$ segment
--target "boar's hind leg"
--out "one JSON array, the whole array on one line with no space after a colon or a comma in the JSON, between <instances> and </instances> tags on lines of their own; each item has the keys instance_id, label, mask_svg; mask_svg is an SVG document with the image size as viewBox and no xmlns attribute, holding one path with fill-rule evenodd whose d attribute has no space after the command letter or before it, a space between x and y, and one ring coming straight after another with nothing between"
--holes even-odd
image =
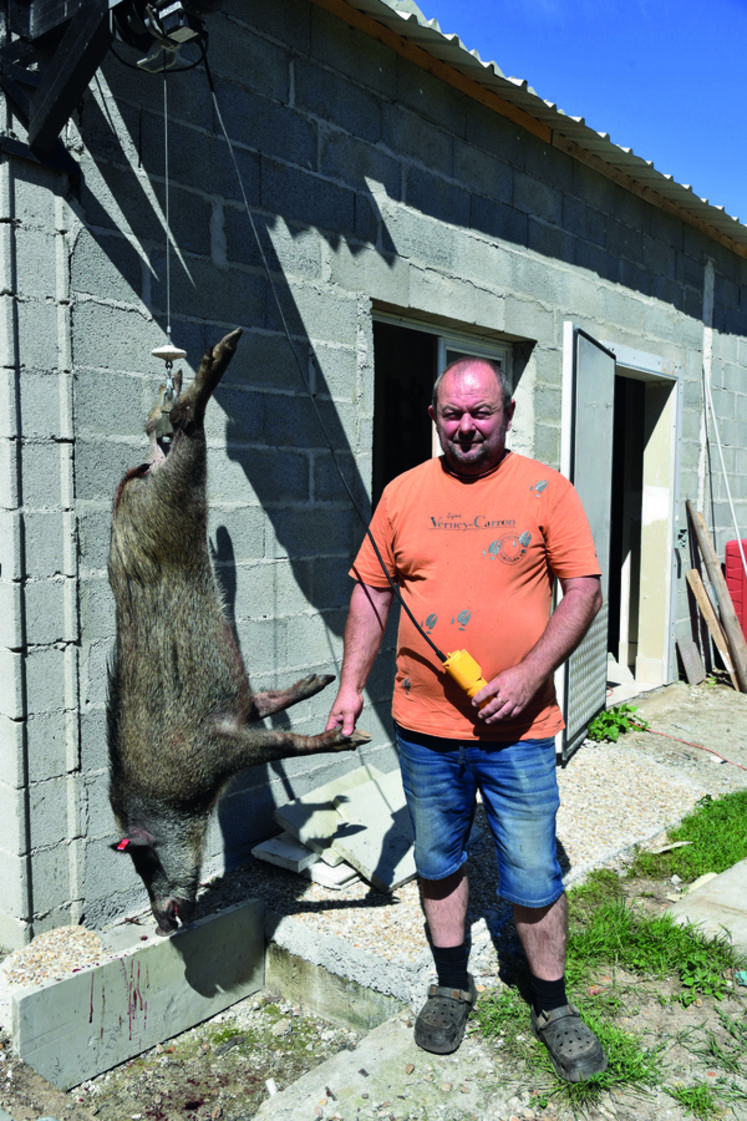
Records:
<instances>
[{"instance_id":1,"label":"boar's hind leg","mask_svg":"<svg viewBox=\"0 0 747 1121\"><path fill-rule=\"evenodd\" d=\"M323 675L311 674L299 680L292 685L282 690L271 690L254 694L252 700L252 711L249 722L262 718L291 706L316 694L334 680L334 675Z\"/></svg>"},{"instance_id":2,"label":"boar's hind leg","mask_svg":"<svg viewBox=\"0 0 747 1121\"><path fill-rule=\"evenodd\" d=\"M191 419L199 424L203 420L206 407L209 400L230 362L235 351L242 333L241 329L237 328L226 336L214 347L205 352L194 380L190 386L171 408L170 419L174 429L181 427Z\"/></svg>"}]
</instances>

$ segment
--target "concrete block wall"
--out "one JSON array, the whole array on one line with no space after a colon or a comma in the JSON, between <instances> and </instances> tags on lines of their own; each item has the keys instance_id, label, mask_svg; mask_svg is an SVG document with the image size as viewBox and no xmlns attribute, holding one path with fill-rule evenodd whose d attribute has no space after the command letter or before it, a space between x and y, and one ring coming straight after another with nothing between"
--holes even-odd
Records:
<instances>
[{"instance_id":1,"label":"concrete block wall","mask_svg":"<svg viewBox=\"0 0 747 1121\"><path fill-rule=\"evenodd\" d=\"M699 474L704 263L715 260L714 387L724 418L740 510L747 510L747 482L737 443L744 444L746 262L700 233L490 110L309 0L228 0L210 19L210 60L220 109L241 171L239 184L201 69L168 76L171 321L173 341L188 350L188 375L204 349L237 324L246 334L208 413L210 534L217 570L252 680L259 687L290 681L310 671L336 672L350 586L346 571L362 534L306 391L306 377L349 483L367 513L371 473L374 369L372 314L383 307L451 329L517 340L522 354L517 419L522 451L559 463L563 322L570 319L598 338L656 354L681 380L680 492L687 498ZM0 531L0 804L9 809L0 837L4 893L0 916L0 942L13 944L62 921L101 924L145 903L129 861L113 853L105 738L106 667L113 640L113 607L106 577L111 500L122 473L145 458L144 419L163 373L149 352L165 341L167 303L162 78L123 65L109 56L64 135L82 170L79 184L22 159L2 166L0 330ZM357 762L347 755L287 761L236 777L208 832L206 870L230 866L271 830L272 808ZM384 656L372 677L363 725L375 738L363 757L385 770L394 765L387 722L392 662ZM301 732L321 729L334 687L288 716ZM291 347L243 205L242 187L253 213L292 341ZM714 480L721 538L723 485Z\"/></svg>"},{"instance_id":2,"label":"concrete block wall","mask_svg":"<svg viewBox=\"0 0 747 1121\"><path fill-rule=\"evenodd\" d=\"M79 921L83 893L79 876L85 800L84 785L79 763L78 674L80 643L75 503L72 383L69 356L69 294L65 256L66 227L63 177L29 162L6 161L0 170L2 302L2 402L0 438L4 468L0 488L0 598L2 618L0 648L0 731L2 826L0 833L0 866L4 887L0 923L0 943L13 946L27 938L33 897L43 897L45 918L51 923Z\"/></svg>"}]
</instances>

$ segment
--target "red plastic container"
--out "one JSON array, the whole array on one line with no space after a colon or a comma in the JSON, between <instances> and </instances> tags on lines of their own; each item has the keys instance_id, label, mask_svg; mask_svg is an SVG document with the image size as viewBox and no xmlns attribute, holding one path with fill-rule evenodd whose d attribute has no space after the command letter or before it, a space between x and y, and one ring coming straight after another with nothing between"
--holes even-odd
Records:
<instances>
[{"instance_id":1,"label":"red plastic container","mask_svg":"<svg viewBox=\"0 0 747 1121\"><path fill-rule=\"evenodd\" d=\"M733 604L736 613L741 625L743 633L747 639L747 581L737 539L727 542L725 549L725 579ZM741 545L747 558L747 540L743 540Z\"/></svg>"}]
</instances>

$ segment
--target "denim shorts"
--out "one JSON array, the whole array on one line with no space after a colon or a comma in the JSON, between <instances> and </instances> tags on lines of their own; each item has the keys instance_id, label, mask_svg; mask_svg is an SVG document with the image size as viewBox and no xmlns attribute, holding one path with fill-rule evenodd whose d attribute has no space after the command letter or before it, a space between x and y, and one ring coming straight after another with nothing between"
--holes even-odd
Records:
<instances>
[{"instance_id":1,"label":"denim shorts","mask_svg":"<svg viewBox=\"0 0 747 1121\"><path fill-rule=\"evenodd\" d=\"M474 814L477 789L481 794L487 818L496 845L499 873L498 893L504 900L530 908L542 908L555 902L563 892L562 873L556 853L555 820L559 804L554 739L526 740L507 743L491 743L442 739L395 726L404 791L415 837L415 863L419 876L429 880L442 880L459 870L467 859L466 842Z\"/></svg>"}]
</instances>

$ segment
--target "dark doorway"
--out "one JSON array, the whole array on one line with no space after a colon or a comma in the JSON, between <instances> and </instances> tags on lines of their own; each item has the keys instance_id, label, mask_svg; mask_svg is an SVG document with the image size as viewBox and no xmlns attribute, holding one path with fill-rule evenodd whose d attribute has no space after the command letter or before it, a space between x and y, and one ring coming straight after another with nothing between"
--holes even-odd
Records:
<instances>
[{"instance_id":1,"label":"dark doorway","mask_svg":"<svg viewBox=\"0 0 747 1121\"><path fill-rule=\"evenodd\" d=\"M643 484L644 420L646 413L646 383L623 376L616 376L615 391L609 580L609 650L620 665L627 666L634 674L638 642L639 593L641 574L641 519Z\"/></svg>"},{"instance_id":2,"label":"dark doorway","mask_svg":"<svg viewBox=\"0 0 747 1121\"><path fill-rule=\"evenodd\" d=\"M376 320L373 325L375 375L372 488L372 503L376 505L384 487L391 479L428 458L432 453L432 426L428 413L437 366L438 340L437 335Z\"/></svg>"}]
</instances>

